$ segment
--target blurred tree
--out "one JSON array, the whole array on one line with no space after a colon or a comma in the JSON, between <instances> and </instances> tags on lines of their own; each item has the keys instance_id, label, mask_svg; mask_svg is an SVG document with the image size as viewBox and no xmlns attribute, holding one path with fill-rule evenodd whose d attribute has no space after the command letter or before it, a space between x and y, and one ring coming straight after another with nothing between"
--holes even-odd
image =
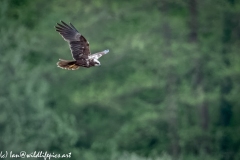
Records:
<instances>
[{"instance_id":1,"label":"blurred tree","mask_svg":"<svg viewBox=\"0 0 240 160\"><path fill-rule=\"evenodd\" d=\"M46 107L48 100L49 85L48 80L41 76L45 73L40 66L30 66L26 60L34 48L34 37L31 37L31 30L23 25L18 25L18 19L15 23L15 19L5 13L10 13L9 8L11 1L4 1L1 6L3 13L2 11L0 22L2 25L0 32L2 43L0 44L1 58L0 62L1 81L0 85L1 89L0 94L1 117L0 119L1 137L0 141L1 145L0 149L3 151L12 151L16 153L23 150L29 153L35 151L50 151L72 152L68 149L73 147L76 141L76 133L73 132L75 124L75 118L69 115L60 116L50 109Z\"/></svg>"}]
</instances>

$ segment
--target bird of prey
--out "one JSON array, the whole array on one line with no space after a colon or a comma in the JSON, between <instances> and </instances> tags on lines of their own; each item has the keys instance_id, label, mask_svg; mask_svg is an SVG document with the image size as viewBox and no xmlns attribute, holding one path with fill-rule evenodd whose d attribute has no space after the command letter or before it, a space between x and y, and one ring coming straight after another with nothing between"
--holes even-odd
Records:
<instances>
[{"instance_id":1,"label":"bird of prey","mask_svg":"<svg viewBox=\"0 0 240 160\"><path fill-rule=\"evenodd\" d=\"M65 22L61 21L63 23L57 23L57 26L55 26L56 30L64 39L66 41L69 43L69 46L74 60L67 60L59 59L57 66L63 69L74 70L78 69L80 67L84 67L89 68L95 66L100 66L100 62L97 60L101 57L109 52L109 50L104 50L104 51L93 54L91 54L89 46L89 42L86 40L84 36L80 34L74 26L70 23L70 25L66 24Z\"/></svg>"}]
</instances>

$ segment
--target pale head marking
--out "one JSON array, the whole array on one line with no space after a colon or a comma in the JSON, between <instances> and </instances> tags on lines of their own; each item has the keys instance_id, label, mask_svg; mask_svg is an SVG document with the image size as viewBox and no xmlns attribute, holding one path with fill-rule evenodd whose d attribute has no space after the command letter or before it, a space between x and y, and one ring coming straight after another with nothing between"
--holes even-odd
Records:
<instances>
[{"instance_id":1,"label":"pale head marking","mask_svg":"<svg viewBox=\"0 0 240 160\"><path fill-rule=\"evenodd\" d=\"M96 66L100 66L101 64L97 59L93 59L94 62L97 62L93 65Z\"/></svg>"}]
</instances>

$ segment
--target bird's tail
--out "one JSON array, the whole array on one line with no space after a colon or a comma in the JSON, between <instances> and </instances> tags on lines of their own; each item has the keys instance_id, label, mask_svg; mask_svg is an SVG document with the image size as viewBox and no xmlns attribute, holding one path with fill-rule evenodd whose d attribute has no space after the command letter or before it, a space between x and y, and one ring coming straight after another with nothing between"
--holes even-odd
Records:
<instances>
[{"instance_id":1,"label":"bird's tail","mask_svg":"<svg viewBox=\"0 0 240 160\"><path fill-rule=\"evenodd\" d=\"M63 69L74 70L75 70L79 68L79 65L77 65L75 60L67 60L59 59L58 63L57 61L57 66Z\"/></svg>"}]
</instances>

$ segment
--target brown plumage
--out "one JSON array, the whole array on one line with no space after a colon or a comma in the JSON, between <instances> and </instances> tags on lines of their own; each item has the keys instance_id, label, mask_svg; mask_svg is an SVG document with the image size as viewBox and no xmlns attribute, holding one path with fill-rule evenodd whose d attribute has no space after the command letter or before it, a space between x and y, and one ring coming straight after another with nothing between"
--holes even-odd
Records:
<instances>
[{"instance_id":1,"label":"brown plumage","mask_svg":"<svg viewBox=\"0 0 240 160\"><path fill-rule=\"evenodd\" d=\"M91 54L89 46L89 42L85 39L85 37L81 35L71 23L69 25L62 21L61 20L62 24L57 23L57 26L55 26L56 30L64 39L66 41L69 43L70 49L74 60L65 60L59 59L59 61L57 64L57 66L64 69L75 70L79 68L80 67L84 67L88 68L94 66L99 66L100 64L100 62L98 60L101 56L108 53L110 51L108 50L104 50L104 51L93 54Z\"/></svg>"}]
</instances>

